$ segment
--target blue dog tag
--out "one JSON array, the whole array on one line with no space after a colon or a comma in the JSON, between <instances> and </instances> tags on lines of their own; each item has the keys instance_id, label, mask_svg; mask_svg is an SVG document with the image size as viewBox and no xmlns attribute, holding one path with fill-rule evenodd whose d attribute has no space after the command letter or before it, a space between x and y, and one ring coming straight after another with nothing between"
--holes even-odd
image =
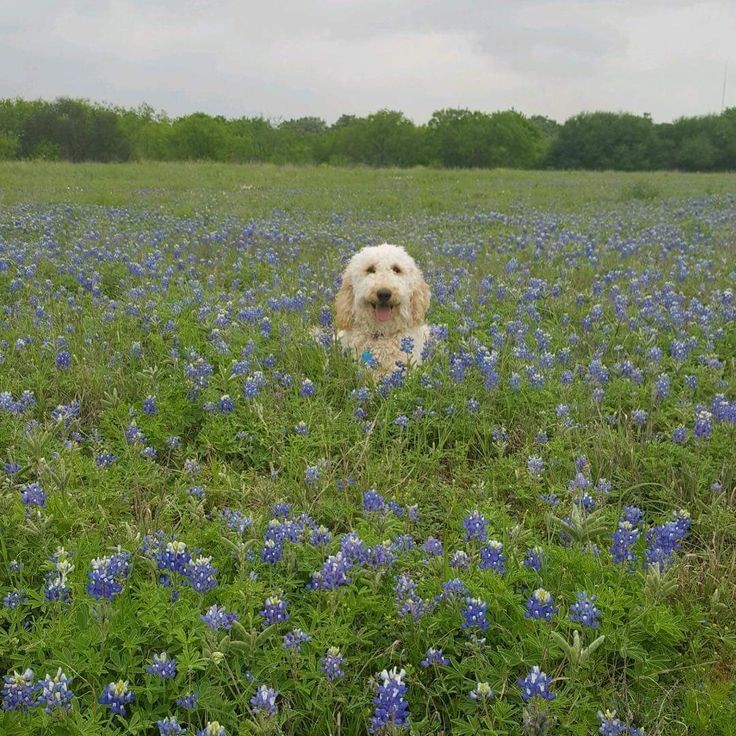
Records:
<instances>
[{"instance_id":1,"label":"blue dog tag","mask_svg":"<svg viewBox=\"0 0 736 736\"><path fill-rule=\"evenodd\" d=\"M372 353L368 350L365 350L361 356L361 361L368 364L372 363L374 360Z\"/></svg>"}]
</instances>

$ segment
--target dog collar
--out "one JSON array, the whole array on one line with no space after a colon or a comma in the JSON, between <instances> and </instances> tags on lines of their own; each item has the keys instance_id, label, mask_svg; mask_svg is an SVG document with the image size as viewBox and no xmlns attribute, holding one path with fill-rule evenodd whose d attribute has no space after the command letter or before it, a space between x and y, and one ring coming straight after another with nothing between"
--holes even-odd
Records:
<instances>
[{"instance_id":1,"label":"dog collar","mask_svg":"<svg viewBox=\"0 0 736 736\"><path fill-rule=\"evenodd\" d=\"M365 363L370 363L374 361L374 358L372 354L369 350L367 350L362 353L361 357L361 361Z\"/></svg>"}]
</instances>

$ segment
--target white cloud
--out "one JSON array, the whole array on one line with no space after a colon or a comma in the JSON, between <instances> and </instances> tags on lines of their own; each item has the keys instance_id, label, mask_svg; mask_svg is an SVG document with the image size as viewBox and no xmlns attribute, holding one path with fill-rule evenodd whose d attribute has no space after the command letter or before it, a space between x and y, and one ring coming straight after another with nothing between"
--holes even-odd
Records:
<instances>
[{"instance_id":1,"label":"white cloud","mask_svg":"<svg viewBox=\"0 0 736 736\"><path fill-rule=\"evenodd\" d=\"M129 106L145 101L176 116L197 110L229 116L262 114L276 119L315 114L332 121L342 113L363 114L385 107L400 109L416 120L425 121L433 111L447 106L491 110L514 108L529 114L547 114L560 120L586 109L649 111L657 121L719 109L724 62L731 61L731 76L736 78L736 4L729 0L634 2L630 0L520 0L514 3L470 0L289 0L269 3L207 0L129 0L53 2L49 0L0 1L0 96L45 97L72 95ZM736 104L736 85L733 81L726 104Z\"/></svg>"}]
</instances>

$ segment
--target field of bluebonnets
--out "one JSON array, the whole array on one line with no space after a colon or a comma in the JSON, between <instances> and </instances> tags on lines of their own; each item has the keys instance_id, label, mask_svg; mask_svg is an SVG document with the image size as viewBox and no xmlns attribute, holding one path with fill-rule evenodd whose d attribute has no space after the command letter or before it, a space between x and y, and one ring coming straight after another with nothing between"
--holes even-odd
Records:
<instances>
[{"instance_id":1,"label":"field of bluebonnets","mask_svg":"<svg viewBox=\"0 0 736 736\"><path fill-rule=\"evenodd\" d=\"M2 734L519 734L734 734L736 654L736 377L736 176L348 170L204 165L71 166L20 163L0 166L0 661ZM416 257L432 289L432 340L423 365L377 381L331 343L331 304L344 262L356 249L386 240L404 245Z\"/></svg>"}]
</instances>

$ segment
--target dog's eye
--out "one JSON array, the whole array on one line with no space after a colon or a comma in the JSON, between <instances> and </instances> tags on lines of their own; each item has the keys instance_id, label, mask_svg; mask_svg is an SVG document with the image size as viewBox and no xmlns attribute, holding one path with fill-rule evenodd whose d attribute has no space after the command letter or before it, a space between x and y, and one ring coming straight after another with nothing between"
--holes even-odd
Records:
<instances>
[{"instance_id":1,"label":"dog's eye","mask_svg":"<svg viewBox=\"0 0 736 736\"><path fill-rule=\"evenodd\" d=\"M399 266L395 265L393 267L392 265L392 270L397 274L401 274L402 272L401 268Z\"/></svg>"},{"instance_id":2,"label":"dog's eye","mask_svg":"<svg viewBox=\"0 0 736 736\"><path fill-rule=\"evenodd\" d=\"M374 274L375 272L375 268L374 266L370 266L366 269L366 273L370 274Z\"/></svg>"}]
</instances>

